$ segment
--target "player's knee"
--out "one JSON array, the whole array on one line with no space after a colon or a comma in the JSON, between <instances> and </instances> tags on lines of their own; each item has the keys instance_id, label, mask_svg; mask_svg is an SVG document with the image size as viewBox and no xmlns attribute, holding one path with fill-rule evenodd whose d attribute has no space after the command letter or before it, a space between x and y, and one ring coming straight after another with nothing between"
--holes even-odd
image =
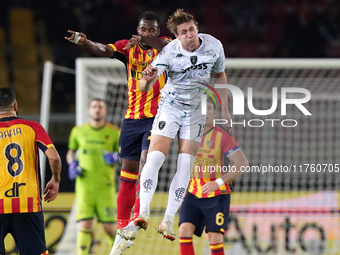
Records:
<instances>
[{"instance_id":1,"label":"player's knee","mask_svg":"<svg viewBox=\"0 0 340 255\"><path fill-rule=\"evenodd\" d=\"M146 164L153 165L156 170L158 171L164 162L165 158L165 155L160 151L153 151L147 154Z\"/></svg>"},{"instance_id":2,"label":"player's knee","mask_svg":"<svg viewBox=\"0 0 340 255\"><path fill-rule=\"evenodd\" d=\"M111 237L114 237L116 234L116 229L115 224L104 224L104 228L106 233Z\"/></svg>"},{"instance_id":3,"label":"player's knee","mask_svg":"<svg viewBox=\"0 0 340 255\"><path fill-rule=\"evenodd\" d=\"M135 161L126 159L122 159L122 169L124 169L126 171L134 173L138 173L139 171L139 161Z\"/></svg>"},{"instance_id":4,"label":"player's knee","mask_svg":"<svg viewBox=\"0 0 340 255\"><path fill-rule=\"evenodd\" d=\"M180 237L191 237L193 235L195 228L193 224L189 223L182 223L179 228L179 233Z\"/></svg>"},{"instance_id":5,"label":"player's knee","mask_svg":"<svg viewBox=\"0 0 340 255\"><path fill-rule=\"evenodd\" d=\"M220 232L208 232L209 242L211 244L222 243L223 241L223 234Z\"/></svg>"}]
</instances>

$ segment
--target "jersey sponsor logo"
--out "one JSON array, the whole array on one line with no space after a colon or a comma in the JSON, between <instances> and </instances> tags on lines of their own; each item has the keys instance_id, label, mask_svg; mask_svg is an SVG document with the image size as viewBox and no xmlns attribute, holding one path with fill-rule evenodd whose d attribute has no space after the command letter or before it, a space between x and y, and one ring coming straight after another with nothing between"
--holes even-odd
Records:
<instances>
[{"instance_id":1,"label":"jersey sponsor logo","mask_svg":"<svg viewBox=\"0 0 340 255\"><path fill-rule=\"evenodd\" d=\"M185 73L191 70L194 70L199 69L197 70L207 69L207 63L200 63L202 64L194 65L193 65L183 70L182 73Z\"/></svg>"},{"instance_id":2,"label":"jersey sponsor logo","mask_svg":"<svg viewBox=\"0 0 340 255\"><path fill-rule=\"evenodd\" d=\"M137 71L133 69L129 69L131 70L131 77L134 79L140 80L142 77L142 72L135 72Z\"/></svg>"},{"instance_id":3,"label":"jersey sponsor logo","mask_svg":"<svg viewBox=\"0 0 340 255\"><path fill-rule=\"evenodd\" d=\"M140 65L144 67L145 67L151 64L153 60L150 60L146 62L144 61L142 61L135 59L135 63L136 65ZM152 57L151 55L150 57Z\"/></svg>"},{"instance_id":4,"label":"jersey sponsor logo","mask_svg":"<svg viewBox=\"0 0 340 255\"><path fill-rule=\"evenodd\" d=\"M178 188L175 192L175 198L176 196L175 200L179 202L181 201L183 197L185 192L185 188L181 187L182 188Z\"/></svg>"},{"instance_id":5,"label":"jersey sponsor logo","mask_svg":"<svg viewBox=\"0 0 340 255\"><path fill-rule=\"evenodd\" d=\"M5 197L19 197L19 187L22 186L26 186L26 183L22 183L14 182L12 188L4 192Z\"/></svg>"},{"instance_id":6,"label":"jersey sponsor logo","mask_svg":"<svg viewBox=\"0 0 340 255\"><path fill-rule=\"evenodd\" d=\"M197 61L197 56L192 56L191 55L190 60L192 64L192 65L196 65Z\"/></svg>"},{"instance_id":7,"label":"jersey sponsor logo","mask_svg":"<svg viewBox=\"0 0 340 255\"><path fill-rule=\"evenodd\" d=\"M165 127L166 123L165 121L160 121L158 126L161 131L164 127Z\"/></svg>"}]
</instances>

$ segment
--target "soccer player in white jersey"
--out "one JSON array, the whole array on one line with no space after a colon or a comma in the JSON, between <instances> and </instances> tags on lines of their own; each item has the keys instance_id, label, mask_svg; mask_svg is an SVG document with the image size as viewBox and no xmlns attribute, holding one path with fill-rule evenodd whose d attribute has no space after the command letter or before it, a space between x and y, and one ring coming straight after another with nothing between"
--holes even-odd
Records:
<instances>
[{"instance_id":1,"label":"soccer player in white jersey","mask_svg":"<svg viewBox=\"0 0 340 255\"><path fill-rule=\"evenodd\" d=\"M134 221L136 226L146 229L150 212L150 204L157 185L158 173L164 161L174 137L178 134L179 138L179 151L177 163L177 171L170 185L168 203L164 218L159 227L158 231L166 238L172 241L176 239L172 224L174 217L179 207L190 179L190 172L193 166L195 156L199 148L205 124L205 116L201 114L201 97L203 90L202 80L209 82L210 77L219 78L220 83L226 83L225 64L225 57L222 45L216 38L207 34L199 34L197 23L192 15L186 13L181 9L177 9L168 21L167 25L171 32L176 36L175 40L166 45L149 67L143 71L143 77L140 82L140 89L147 92L163 72L167 71L169 79L161 92L161 99L157 114L154 120L150 145L146 163L141 174L140 209L139 217ZM230 120L226 93L219 93L223 100L222 117Z\"/></svg>"}]
</instances>

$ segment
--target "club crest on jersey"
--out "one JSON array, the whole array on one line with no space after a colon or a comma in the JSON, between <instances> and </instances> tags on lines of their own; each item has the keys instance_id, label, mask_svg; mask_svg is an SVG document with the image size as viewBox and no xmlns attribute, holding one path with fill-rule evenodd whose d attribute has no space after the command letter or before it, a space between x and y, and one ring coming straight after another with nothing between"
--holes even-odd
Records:
<instances>
[{"instance_id":1,"label":"club crest on jersey","mask_svg":"<svg viewBox=\"0 0 340 255\"><path fill-rule=\"evenodd\" d=\"M197 63L197 56L192 56L191 55L190 60L193 66L194 65Z\"/></svg>"},{"instance_id":2,"label":"club crest on jersey","mask_svg":"<svg viewBox=\"0 0 340 255\"><path fill-rule=\"evenodd\" d=\"M211 147L213 143L214 142L210 140L208 141L207 142L207 146L210 147Z\"/></svg>"},{"instance_id":3,"label":"club crest on jersey","mask_svg":"<svg viewBox=\"0 0 340 255\"><path fill-rule=\"evenodd\" d=\"M165 126L166 122L164 121L160 121L158 126L161 131Z\"/></svg>"},{"instance_id":4,"label":"club crest on jersey","mask_svg":"<svg viewBox=\"0 0 340 255\"><path fill-rule=\"evenodd\" d=\"M153 50L149 50L147 53L150 58L152 58L154 53Z\"/></svg>"}]
</instances>

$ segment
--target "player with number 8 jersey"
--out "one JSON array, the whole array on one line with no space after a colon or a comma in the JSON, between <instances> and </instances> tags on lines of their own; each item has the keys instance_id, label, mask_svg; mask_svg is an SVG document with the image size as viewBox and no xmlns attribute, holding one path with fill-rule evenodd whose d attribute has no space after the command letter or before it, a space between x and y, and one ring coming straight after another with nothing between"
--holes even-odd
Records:
<instances>
[{"instance_id":1,"label":"player with number 8 jersey","mask_svg":"<svg viewBox=\"0 0 340 255\"><path fill-rule=\"evenodd\" d=\"M5 254L4 239L9 232L14 238L21 255L27 255L48 254L44 233L44 220L41 205L40 176L38 154L38 148L42 150L48 158L52 173L52 178L46 185L44 200L48 202L52 201L56 198L59 188L61 165L61 160L50 138L44 129L39 123L18 118L16 114L18 108L14 91L9 88L0 88L0 154L4 153L0 157L0 254Z\"/></svg>"},{"instance_id":2,"label":"player with number 8 jersey","mask_svg":"<svg viewBox=\"0 0 340 255\"><path fill-rule=\"evenodd\" d=\"M25 120L14 117L6 117L0 119L0 137L1 141L0 146L0 151L5 153L0 158L0 165L5 166L4 169L7 173L2 173L0 193L0 213L16 213L37 212L41 210L41 200L39 190L39 184L38 177L39 173L38 162L38 147L44 151L53 146L52 141L39 123Z\"/></svg>"}]
</instances>

